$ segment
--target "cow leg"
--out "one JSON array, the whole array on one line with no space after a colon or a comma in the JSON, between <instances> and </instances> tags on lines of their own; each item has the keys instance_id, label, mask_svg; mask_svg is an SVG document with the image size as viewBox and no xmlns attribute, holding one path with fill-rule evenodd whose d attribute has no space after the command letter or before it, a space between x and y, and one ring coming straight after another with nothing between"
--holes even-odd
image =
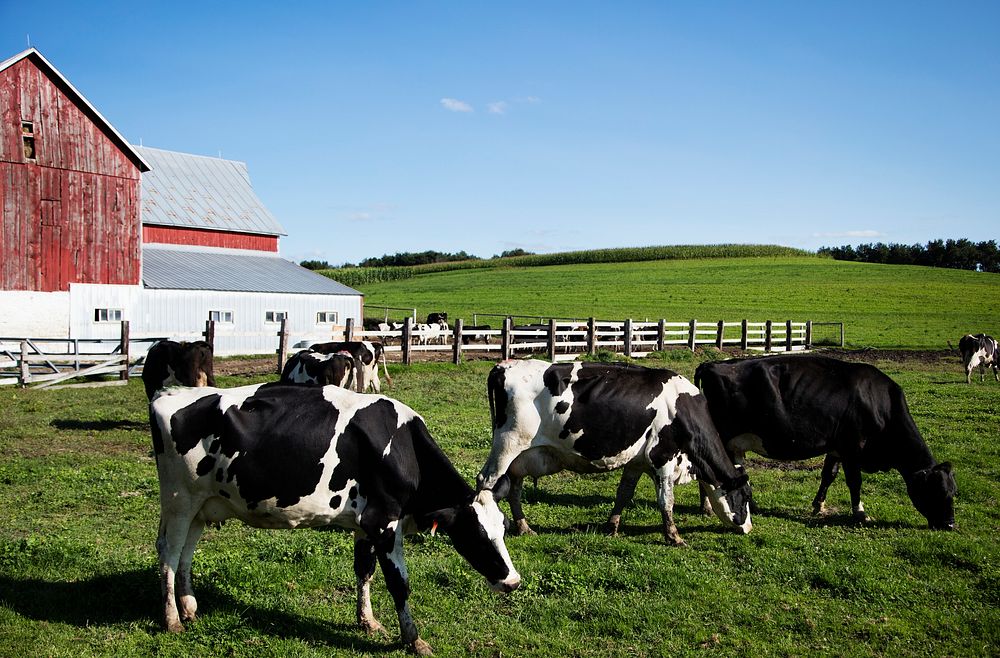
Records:
<instances>
[{"instance_id":1,"label":"cow leg","mask_svg":"<svg viewBox=\"0 0 1000 658\"><path fill-rule=\"evenodd\" d=\"M415 653L423 656L432 655L431 647L424 641L420 639L408 605L409 588L407 571L404 560L402 543L403 537L402 530L397 526L391 552L386 552L377 548L376 553L389 591L394 601L399 621L401 641Z\"/></svg>"},{"instance_id":2,"label":"cow leg","mask_svg":"<svg viewBox=\"0 0 1000 658\"><path fill-rule=\"evenodd\" d=\"M998 366L995 361L992 367L996 381L1000 382L1000 374L998 374Z\"/></svg>"},{"instance_id":3,"label":"cow leg","mask_svg":"<svg viewBox=\"0 0 1000 658\"><path fill-rule=\"evenodd\" d=\"M869 522L870 518L866 513L861 498L861 485L862 481L861 470L857 464L844 462L843 467L845 477L850 493L852 507L854 520L859 523Z\"/></svg>"},{"instance_id":4,"label":"cow leg","mask_svg":"<svg viewBox=\"0 0 1000 658\"><path fill-rule=\"evenodd\" d=\"M666 469L659 469L653 477L657 491L657 501L661 511L664 539L668 545L682 546L686 544L680 536L673 519L673 508L674 502L673 481Z\"/></svg>"},{"instance_id":5,"label":"cow leg","mask_svg":"<svg viewBox=\"0 0 1000 658\"><path fill-rule=\"evenodd\" d=\"M176 600L176 577L192 524L192 518L188 516L173 516L167 513L161 513L157 544L163 608L163 625L170 632L182 632L184 628L181 622Z\"/></svg>"},{"instance_id":6,"label":"cow leg","mask_svg":"<svg viewBox=\"0 0 1000 658\"><path fill-rule=\"evenodd\" d=\"M385 632L384 628L375 617L372 610L370 592L370 582L374 575L377 560L373 543L360 533L355 533L354 556L354 568L357 580L357 620L362 629L371 634Z\"/></svg>"},{"instance_id":7,"label":"cow leg","mask_svg":"<svg viewBox=\"0 0 1000 658\"><path fill-rule=\"evenodd\" d=\"M522 535L532 535L536 534L527 523L521 504L521 497L524 477L528 476L536 479L542 476L559 472L564 469L561 460L554 454L548 450L539 447L530 449L520 454L511 464L506 472L511 484L508 499L510 506L512 518L515 522L515 534Z\"/></svg>"},{"instance_id":8,"label":"cow leg","mask_svg":"<svg viewBox=\"0 0 1000 658\"><path fill-rule=\"evenodd\" d=\"M196 517L190 524L184 546L180 556L178 576L180 581L178 587L178 598L180 610L180 617L182 621L192 621L196 618L197 602L193 592L191 576L192 572L192 561L196 545L202 535L205 525L204 521Z\"/></svg>"},{"instance_id":9,"label":"cow leg","mask_svg":"<svg viewBox=\"0 0 1000 658\"><path fill-rule=\"evenodd\" d=\"M821 483L813 502L813 514L818 515L825 512L825 500L830 485L832 484L840 470L840 459L830 454L827 454L822 468Z\"/></svg>"},{"instance_id":10,"label":"cow leg","mask_svg":"<svg viewBox=\"0 0 1000 658\"><path fill-rule=\"evenodd\" d=\"M627 466L622 469L622 476L618 486L614 505L606 525L606 530L609 535L616 536L620 527L621 515L624 509L633 499L636 488L643 473L642 468L631 468Z\"/></svg>"}]
</instances>

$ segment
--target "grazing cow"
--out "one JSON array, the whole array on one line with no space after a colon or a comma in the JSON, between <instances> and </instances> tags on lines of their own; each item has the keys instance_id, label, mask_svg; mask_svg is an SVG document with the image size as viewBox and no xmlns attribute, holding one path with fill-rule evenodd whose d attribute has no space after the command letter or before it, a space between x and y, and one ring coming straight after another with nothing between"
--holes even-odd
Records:
<instances>
[{"instance_id":1,"label":"grazing cow","mask_svg":"<svg viewBox=\"0 0 1000 658\"><path fill-rule=\"evenodd\" d=\"M169 389L157 395L150 405L151 430L159 480L161 514L157 544L165 626L171 632L183 631L182 620L194 620L198 606L191 585L191 565L195 546L206 524L237 518L254 527L276 529L337 525L354 531L354 566L357 579L357 622L370 633L383 628L373 615L368 587L378 561L395 604L402 641L418 654L429 655L432 650L419 636L407 604L409 587L403 552L403 534L429 529L448 533L456 550L485 577L495 591L510 592L521 583L504 544L504 518L491 492L475 493L432 439L422 418L404 404L380 395L359 394L335 386L313 387L267 384L230 389ZM493 494L503 494L504 482Z\"/></svg>"},{"instance_id":2,"label":"grazing cow","mask_svg":"<svg viewBox=\"0 0 1000 658\"><path fill-rule=\"evenodd\" d=\"M982 383L984 381L985 369L991 366L996 380L1000 382L1000 375L998 369L1000 358L997 341L993 337L983 334L965 335L959 340L959 347L967 378L967 383L971 383L971 374L978 365Z\"/></svg>"},{"instance_id":3,"label":"grazing cow","mask_svg":"<svg viewBox=\"0 0 1000 658\"><path fill-rule=\"evenodd\" d=\"M378 364L381 362L387 383L392 386L392 381L387 370L383 345L379 342L363 341L348 341L346 342L333 342L313 344L309 349L315 352L330 354L341 352L349 353L354 359L357 376L357 392L363 392L370 389L380 393L380 383L378 373Z\"/></svg>"},{"instance_id":4,"label":"grazing cow","mask_svg":"<svg viewBox=\"0 0 1000 658\"><path fill-rule=\"evenodd\" d=\"M426 324L434 324L447 323L448 317L447 312L438 312L434 313L430 313L427 317Z\"/></svg>"},{"instance_id":5,"label":"grazing cow","mask_svg":"<svg viewBox=\"0 0 1000 658\"><path fill-rule=\"evenodd\" d=\"M316 385L335 385L344 388L351 388L356 385L356 370L354 356L347 352L325 354L306 349L299 352L288 359L283 368L280 378L280 382L291 383L302 383Z\"/></svg>"},{"instance_id":6,"label":"grazing cow","mask_svg":"<svg viewBox=\"0 0 1000 658\"><path fill-rule=\"evenodd\" d=\"M713 420L732 458L741 462L746 449L776 460L800 460L826 454L820 487L813 503L814 514L823 511L826 494L842 463L855 518L861 522L869 520L861 500L861 473L897 469L904 479L910 499L921 514L926 517L932 529L954 529L953 499L957 490L951 464L936 462L912 419L902 389L881 371L870 365L811 355L783 355L762 358L703 363L696 369L695 382L703 388Z\"/></svg>"},{"instance_id":7,"label":"grazing cow","mask_svg":"<svg viewBox=\"0 0 1000 658\"><path fill-rule=\"evenodd\" d=\"M141 375L148 398L152 399L155 392L167 386L180 385L193 387L204 386L215 386L212 348L206 341L178 342L170 340L162 340L153 345L146 354Z\"/></svg>"},{"instance_id":8,"label":"grazing cow","mask_svg":"<svg viewBox=\"0 0 1000 658\"><path fill-rule=\"evenodd\" d=\"M697 477L708 491L719 518L746 533L752 529L749 512L750 488L746 477L728 458L708 415L703 396L688 380L670 371L615 364L581 363L552 364L537 360L505 361L492 368L487 383L494 439L491 452L477 479L480 489L490 489L505 472L511 480L509 503L519 533L531 533L521 508L520 497L524 476L538 477L568 469L580 473L625 469L609 521L611 532L617 532L623 507L631 500L642 473L648 473L656 483L658 503L663 517L663 534L668 544L684 544L673 521L673 487Z\"/></svg>"},{"instance_id":9,"label":"grazing cow","mask_svg":"<svg viewBox=\"0 0 1000 658\"><path fill-rule=\"evenodd\" d=\"M442 321L441 322L429 324L420 323L415 326L414 338L417 344L423 345L430 344L444 344L448 332L450 328L446 322Z\"/></svg>"}]
</instances>

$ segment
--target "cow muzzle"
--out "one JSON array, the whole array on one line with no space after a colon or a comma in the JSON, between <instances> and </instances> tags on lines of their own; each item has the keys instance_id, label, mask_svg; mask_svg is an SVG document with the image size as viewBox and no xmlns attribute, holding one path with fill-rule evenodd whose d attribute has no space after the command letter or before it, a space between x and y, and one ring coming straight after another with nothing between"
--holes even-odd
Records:
<instances>
[{"instance_id":1,"label":"cow muzzle","mask_svg":"<svg viewBox=\"0 0 1000 658\"><path fill-rule=\"evenodd\" d=\"M490 588L499 593L509 593L515 590L520 586L521 580L520 576L516 572L501 582L490 583Z\"/></svg>"}]
</instances>

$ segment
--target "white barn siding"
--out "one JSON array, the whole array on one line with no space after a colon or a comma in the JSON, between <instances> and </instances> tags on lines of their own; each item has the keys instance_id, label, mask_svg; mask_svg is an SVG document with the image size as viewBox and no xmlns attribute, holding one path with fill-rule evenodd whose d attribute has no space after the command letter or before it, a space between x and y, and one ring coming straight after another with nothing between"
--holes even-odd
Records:
<instances>
[{"instance_id":1,"label":"white barn siding","mask_svg":"<svg viewBox=\"0 0 1000 658\"><path fill-rule=\"evenodd\" d=\"M70 326L69 297L71 293L65 291L49 292L23 291L0 291L0 337L22 338L27 337L64 337Z\"/></svg>"},{"instance_id":2,"label":"white barn siding","mask_svg":"<svg viewBox=\"0 0 1000 658\"><path fill-rule=\"evenodd\" d=\"M94 320L95 308L116 308L122 310L122 319L130 321L131 338L167 337L179 340L201 340L210 311L231 311L233 323L216 322L215 355L220 356L240 354L273 354L277 349L280 323L267 323L264 318L267 311L288 312L288 327L291 334L289 346L298 340L330 340L333 326L316 324L317 312L337 312L337 327L342 328L348 317L360 326L361 300L360 296L275 293L145 289L135 286L112 286L76 284L71 287L71 313L70 336L78 338L117 338L120 334L120 322L101 323ZM64 331L48 335L56 337L66 335Z\"/></svg>"}]
</instances>

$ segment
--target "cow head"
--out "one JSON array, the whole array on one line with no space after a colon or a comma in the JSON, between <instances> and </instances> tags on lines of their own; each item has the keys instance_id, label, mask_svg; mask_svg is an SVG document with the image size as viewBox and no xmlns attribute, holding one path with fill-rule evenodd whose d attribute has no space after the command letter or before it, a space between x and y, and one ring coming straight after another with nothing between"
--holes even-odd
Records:
<instances>
[{"instance_id":1,"label":"cow head","mask_svg":"<svg viewBox=\"0 0 1000 658\"><path fill-rule=\"evenodd\" d=\"M748 476L739 464L736 468L738 473L735 477L723 482L717 488L705 482L704 487L708 490L708 498L716 514L724 523L734 526L743 534L748 534L752 528L750 513L751 491Z\"/></svg>"},{"instance_id":2,"label":"cow head","mask_svg":"<svg viewBox=\"0 0 1000 658\"><path fill-rule=\"evenodd\" d=\"M931 529L953 530L955 526L954 507L953 500L958 491L950 462L944 462L933 467L916 472L907 480L907 491L915 507L926 518Z\"/></svg>"},{"instance_id":3,"label":"cow head","mask_svg":"<svg viewBox=\"0 0 1000 658\"><path fill-rule=\"evenodd\" d=\"M421 520L420 527L429 527L441 530L450 536L456 550L469 562L471 566L484 576L495 591L510 592L520 585L520 576L511 562L504 540L506 521L496 501L507 493L510 481L504 476L498 483L495 491L479 491L470 501L452 508L448 508L430 513Z\"/></svg>"}]
</instances>

